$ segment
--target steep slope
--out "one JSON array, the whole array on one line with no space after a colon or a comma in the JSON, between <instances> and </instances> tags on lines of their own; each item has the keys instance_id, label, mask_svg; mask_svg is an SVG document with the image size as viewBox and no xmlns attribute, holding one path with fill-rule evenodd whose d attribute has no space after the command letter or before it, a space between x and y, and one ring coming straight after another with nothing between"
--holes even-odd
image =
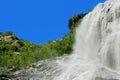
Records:
<instances>
[{"instance_id":1,"label":"steep slope","mask_svg":"<svg viewBox=\"0 0 120 80\"><path fill-rule=\"evenodd\" d=\"M81 20L86 14L87 13L83 14L73 15L68 21L68 25L70 29L70 31L69 33L64 35L62 38L52 41L48 41L47 43L41 44L38 45L22 39L19 39L14 33L10 31L4 32L0 32L0 67L3 67L0 70L0 79L6 79L4 78L8 79L10 77L11 73L29 65L40 60L49 59L53 58L67 54L70 54L72 51L72 46L74 42L74 39L75 29L78 24L78 22L79 24Z\"/></svg>"},{"instance_id":2,"label":"steep slope","mask_svg":"<svg viewBox=\"0 0 120 80\"><path fill-rule=\"evenodd\" d=\"M25 69L21 70L21 71L15 79L19 79L19 80L23 79L25 80L29 79L36 80L79 80L120 80L120 0L108 0L104 3L101 3L96 6L94 10L85 16L82 21L78 28L76 30L76 34L75 39L76 41L74 45L73 46L73 53L70 55L66 57L58 58L55 60L47 60L41 61L30 66ZM21 74L25 73L24 74L24 75Z\"/></svg>"}]
</instances>

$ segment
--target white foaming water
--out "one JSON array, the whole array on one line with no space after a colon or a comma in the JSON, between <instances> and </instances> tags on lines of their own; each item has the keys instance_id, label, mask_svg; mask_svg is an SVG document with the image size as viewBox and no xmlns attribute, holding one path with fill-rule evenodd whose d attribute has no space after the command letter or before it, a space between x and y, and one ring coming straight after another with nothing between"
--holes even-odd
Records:
<instances>
[{"instance_id":1,"label":"white foaming water","mask_svg":"<svg viewBox=\"0 0 120 80\"><path fill-rule=\"evenodd\" d=\"M36 63L34 69L33 67L26 70L26 71L27 76L23 79L38 80L120 80L120 0L108 0L104 3L101 3L91 12L83 18L83 20L79 26L76 30L76 35L75 37L76 41L73 47L73 51L72 55L71 55L66 58L64 58L56 60L41 62ZM37 66L41 66L40 68ZM46 66L46 67L43 66L47 65ZM40 65L43 64L42 66Z\"/></svg>"}]
</instances>

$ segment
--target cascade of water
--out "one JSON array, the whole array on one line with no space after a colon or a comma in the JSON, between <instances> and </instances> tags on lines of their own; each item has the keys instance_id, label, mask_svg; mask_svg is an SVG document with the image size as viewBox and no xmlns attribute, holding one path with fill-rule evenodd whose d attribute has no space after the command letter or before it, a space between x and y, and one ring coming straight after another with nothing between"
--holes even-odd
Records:
<instances>
[{"instance_id":1,"label":"cascade of water","mask_svg":"<svg viewBox=\"0 0 120 80\"><path fill-rule=\"evenodd\" d=\"M41 71L41 68L32 68L30 71L29 69L25 72L30 74L26 77L30 77L27 79L40 80L120 80L120 0L108 0L104 3L101 3L91 12L84 17L83 20L79 26L76 30L76 35L75 37L76 41L73 47L73 53L69 57L56 60L49 62L47 61L43 63L47 65L47 67L46 69ZM39 62L35 65L39 65L41 62L39 64ZM37 76L33 76L33 74L36 75L37 73Z\"/></svg>"}]
</instances>

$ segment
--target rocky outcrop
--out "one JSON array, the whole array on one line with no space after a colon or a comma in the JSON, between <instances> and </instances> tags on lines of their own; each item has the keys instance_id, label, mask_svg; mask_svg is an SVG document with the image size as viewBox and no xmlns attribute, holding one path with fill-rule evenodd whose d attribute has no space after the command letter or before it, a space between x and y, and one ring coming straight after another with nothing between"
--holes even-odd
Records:
<instances>
[{"instance_id":1,"label":"rocky outcrop","mask_svg":"<svg viewBox=\"0 0 120 80\"><path fill-rule=\"evenodd\" d=\"M8 32L0 32L0 41L9 42L13 41L14 40L19 40L19 38L17 38L11 31L11 34L8 30Z\"/></svg>"},{"instance_id":2,"label":"rocky outcrop","mask_svg":"<svg viewBox=\"0 0 120 80\"><path fill-rule=\"evenodd\" d=\"M76 25L79 21L80 23L80 20L88 13L83 13L85 14L76 14L71 17L68 21L69 30L70 29L71 29L77 26Z\"/></svg>"},{"instance_id":3,"label":"rocky outcrop","mask_svg":"<svg viewBox=\"0 0 120 80\"><path fill-rule=\"evenodd\" d=\"M24 47L24 43L20 40L22 39L20 39L15 35L11 32L9 31L5 32L0 32L0 41L1 45L0 46L0 51L1 49L4 50L4 51L10 49L16 52L17 50L18 52L18 49L22 47L23 45ZM8 43L10 46L7 46ZM6 45L6 46L5 47L5 45ZM3 49L3 48L4 48L5 49Z\"/></svg>"},{"instance_id":4,"label":"rocky outcrop","mask_svg":"<svg viewBox=\"0 0 120 80\"><path fill-rule=\"evenodd\" d=\"M3 41L8 42L12 41L14 37L13 35L8 35L10 36L5 36L3 37Z\"/></svg>"}]
</instances>

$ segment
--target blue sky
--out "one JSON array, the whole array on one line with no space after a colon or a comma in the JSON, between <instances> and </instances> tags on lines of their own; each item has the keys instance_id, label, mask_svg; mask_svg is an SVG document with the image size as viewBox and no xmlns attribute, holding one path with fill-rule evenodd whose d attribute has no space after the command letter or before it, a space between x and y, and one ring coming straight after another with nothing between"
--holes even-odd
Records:
<instances>
[{"instance_id":1,"label":"blue sky","mask_svg":"<svg viewBox=\"0 0 120 80\"><path fill-rule=\"evenodd\" d=\"M88 11L88 9L93 9L99 2L103 2L106 0L0 0L0 32L9 31L9 30L14 32L17 36L21 38L38 44L39 43L43 43L48 41L49 40L54 40L60 38L65 34L63 33L67 33L69 32L68 25L68 19L74 14L84 13Z\"/></svg>"}]
</instances>

